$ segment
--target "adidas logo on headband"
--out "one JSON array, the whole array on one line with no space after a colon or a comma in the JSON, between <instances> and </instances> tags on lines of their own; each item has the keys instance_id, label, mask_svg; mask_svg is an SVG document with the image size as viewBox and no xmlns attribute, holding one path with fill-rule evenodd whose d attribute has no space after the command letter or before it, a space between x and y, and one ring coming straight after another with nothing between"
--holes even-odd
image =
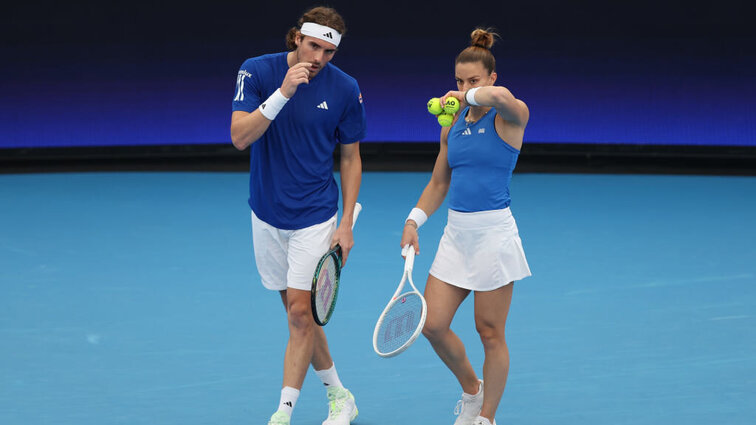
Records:
<instances>
[{"instance_id":1,"label":"adidas logo on headband","mask_svg":"<svg viewBox=\"0 0 756 425\"><path fill-rule=\"evenodd\" d=\"M338 47L341 39L341 35L339 32L332 28L312 22L306 22L302 24L300 31L302 35L310 36L333 44Z\"/></svg>"}]
</instances>

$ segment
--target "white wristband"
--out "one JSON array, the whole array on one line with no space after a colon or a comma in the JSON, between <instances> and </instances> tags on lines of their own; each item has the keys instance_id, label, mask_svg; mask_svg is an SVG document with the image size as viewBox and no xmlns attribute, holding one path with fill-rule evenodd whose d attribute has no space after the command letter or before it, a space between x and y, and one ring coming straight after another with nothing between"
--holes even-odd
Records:
<instances>
[{"instance_id":1,"label":"white wristband","mask_svg":"<svg viewBox=\"0 0 756 425\"><path fill-rule=\"evenodd\" d=\"M289 99L284 96L278 88L267 100L260 105L259 109L262 115L268 119L272 121L288 101Z\"/></svg>"},{"instance_id":2,"label":"white wristband","mask_svg":"<svg viewBox=\"0 0 756 425\"><path fill-rule=\"evenodd\" d=\"M480 104L475 101L475 92L480 89L480 87L476 87L468 90L465 95L465 99L468 104L474 106L480 106Z\"/></svg>"},{"instance_id":3,"label":"white wristband","mask_svg":"<svg viewBox=\"0 0 756 425\"><path fill-rule=\"evenodd\" d=\"M427 220L427 215L422 209L415 207L411 211L406 220L413 220L417 224L417 228L421 227Z\"/></svg>"}]
</instances>

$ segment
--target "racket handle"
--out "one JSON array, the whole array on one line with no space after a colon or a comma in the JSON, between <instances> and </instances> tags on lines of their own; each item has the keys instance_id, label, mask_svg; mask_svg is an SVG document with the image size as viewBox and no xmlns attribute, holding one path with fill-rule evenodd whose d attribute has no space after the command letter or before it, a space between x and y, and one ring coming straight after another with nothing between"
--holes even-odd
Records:
<instances>
[{"instance_id":1,"label":"racket handle","mask_svg":"<svg viewBox=\"0 0 756 425\"><path fill-rule=\"evenodd\" d=\"M411 245L407 245L407 250L405 258L405 266L404 268L405 272L411 273L413 269L414 264L415 252L414 246L410 244Z\"/></svg>"},{"instance_id":2,"label":"racket handle","mask_svg":"<svg viewBox=\"0 0 756 425\"><path fill-rule=\"evenodd\" d=\"M358 202L357 203L356 201L353 215L353 219L352 228L353 229L359 215L362 209L362 205Z\"/></svg>"}]
</instances>

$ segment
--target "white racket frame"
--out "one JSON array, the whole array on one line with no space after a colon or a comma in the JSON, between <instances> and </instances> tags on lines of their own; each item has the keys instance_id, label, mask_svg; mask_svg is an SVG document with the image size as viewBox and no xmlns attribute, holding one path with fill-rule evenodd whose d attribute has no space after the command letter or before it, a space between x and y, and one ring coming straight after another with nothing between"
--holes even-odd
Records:
<instances>
[{"instance_id":1,"label":"white racket frame","mask_svg":"<svg viewBox=\"0 0 756 425\"><path fill-rule=\"evenodd\" d=\"M414 264L415 252L414 246L408 245L406 253L404 270L402 278L391 300L386 306L380 316L375 326L373 336L373 347L375 352L382 357L392 357L397 355L404 351L413 344L422 331L427 315L427 306L426 301L422 294L418 291L413 281L412 274ZM387 313L395 303L400 301L404 297L413 293L419 295L422 305L422 312L420 322L407 342L395 350L388 353L383 353L378 350L377 345L377 341L379 330L386 317ZM401 293L408 280L412 290Z\"/></svg>"}]
</instances>

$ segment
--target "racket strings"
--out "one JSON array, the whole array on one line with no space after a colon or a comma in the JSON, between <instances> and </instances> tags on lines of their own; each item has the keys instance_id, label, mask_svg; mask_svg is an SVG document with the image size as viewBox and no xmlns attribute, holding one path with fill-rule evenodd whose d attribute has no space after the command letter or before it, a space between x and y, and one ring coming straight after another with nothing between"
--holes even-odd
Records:
<instances>
[{"instance_id":1,"label":"racket strings","mask_svg":"<svg viewBox=\"0 0 756 425\"><path fill-rule=\"evenodd\" d=\"M326 318L331 308L334 297L336 293L335 290L337 279L337 265L332 256L329 256L320 269L318 275L316 287L316 294L315 301L316 313L321 320Z\"/></svg>"},{"instance_id":2,"label":"racket strings","mask_svg":"<svg viewBox=\"0 0 756 425\"><path fill-rule=\"evenodd\" d=\"M390 353L400 348L412 340L420 329L418 329L423 315L423 308L422 299L420 295L416 293L410 293L401 296L395 300L389 309L385 312L383 320L378 330L376 341L376 347L379 352L384 353Z\"/></svg>"}]
</instances>

